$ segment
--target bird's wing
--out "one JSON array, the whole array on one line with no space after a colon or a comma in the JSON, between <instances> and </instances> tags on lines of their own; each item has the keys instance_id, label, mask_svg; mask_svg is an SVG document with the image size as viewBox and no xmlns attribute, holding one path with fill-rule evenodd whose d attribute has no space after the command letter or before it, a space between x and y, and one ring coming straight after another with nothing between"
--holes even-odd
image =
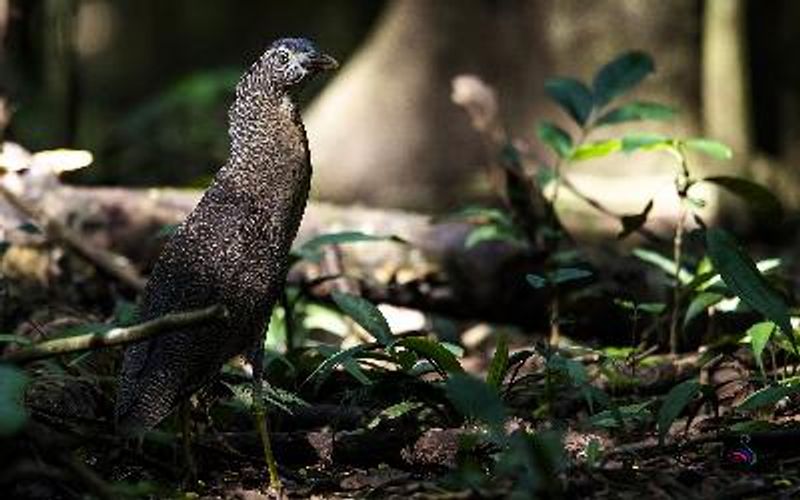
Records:
<instances>
[{"instance_id":1,"label":"bird's wing","mask_svg":"<svg viewBox=\"0 0 800 500\"><path fill-rule=\"evenodd\" d=\"M230 282L229 252L246 238L244 223L247 219L247 208L222 203L207 195L166 245L148 283L140 309L140 320L150 320L171 312L200 308L220 302L224 293L218 284ZM229 330L221 320L215 320L187 331L180 331L159 336L130 346L126 351L119 382L116 413L121 427L152 427L168 414L183 396L200 388L217 372L230 343L225 341Z\"/></svg>"}]
</instances>

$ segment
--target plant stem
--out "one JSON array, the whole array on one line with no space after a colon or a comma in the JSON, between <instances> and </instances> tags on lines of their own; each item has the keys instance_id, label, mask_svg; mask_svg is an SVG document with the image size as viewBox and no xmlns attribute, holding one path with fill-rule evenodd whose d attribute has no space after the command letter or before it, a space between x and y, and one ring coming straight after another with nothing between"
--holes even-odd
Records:
<instances>
[{"instance_id":1,"label":"plant stem","mask_svg":"<svg viewBox=\"0 0 800 500\"><path fill-rule=\"evenodd\" d=\"M673 257L675 269L675 282L673 292L673 301L670 328L669 345L671 354L676 354L678 349L678 330L680 307L682 292L680 277L682 267L683 251L683 239L685 231L685 221L687 213L686 206L686 201L691 183L686 156L680 145L675 149L680 160L681 171L676 180L676 189L679 200L679 212L675 231L673 249Z\"/></svg>"}]
</instances>

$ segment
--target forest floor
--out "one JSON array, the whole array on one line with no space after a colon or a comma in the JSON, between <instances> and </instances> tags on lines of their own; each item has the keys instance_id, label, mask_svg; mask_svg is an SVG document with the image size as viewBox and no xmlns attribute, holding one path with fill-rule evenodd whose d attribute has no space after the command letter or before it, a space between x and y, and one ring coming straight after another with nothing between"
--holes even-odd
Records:
<instances>
[{"instance_id":1,"label":"forest floor","mask_svg":"<svg viewBox=\"0 0 800 500\"><path fill-rule=\"evenodd\" d=\"M480 267L466 267L478 276L450 279L424 265L417 273L395 268L388 280L381 264L358 268L365 259L346 255L351 242L370 240L360 233L341 233L301 249L304 271L291 274L286 299L273 316L267 344L266 373L273 445L288 498L792 498L800 495L800 440L794 354L775 334L759 357L741 332L755 336L753 311L705 311L687 324L682 353L670 355L665 347L670 312L643 300L633 311L620 299L642 289L645 297L660 296L647 264L613 264L622 257L615 251L581 249L591 263L570 270L577 283L562 286L557 338L546 318L553 313L552 295L533 293L521 302L501 303L504 290L490 287L480 295L459 295L458 287L492 279ZM137 444L117 437L113 428L113 407L122 348L116 347L49 357L19 364L0 387L0 432L17 409L10 395L13 376L24 380L25 422L0 440L5 450L0 459L1 498L267 498L267 473L250 414L249 380L237 367L225 367L219 379L191 400L192 454L198 481L188 482L181 421L173 416ZM2 354L11 356L35 342L125 327L135 321L135 294L91 263L32 231L33 243L4 248ZM330 287L319 268L330 255L354 277L347 288ZM493 260L476 247L477 260L466 259L467 266ZM34 273L14 275L22 262ZM382 316L388 330L368 319ZM533 271L511 265L522 276ZM495 247L490 255L506 255Z\"/></svg>"}]
</instances>

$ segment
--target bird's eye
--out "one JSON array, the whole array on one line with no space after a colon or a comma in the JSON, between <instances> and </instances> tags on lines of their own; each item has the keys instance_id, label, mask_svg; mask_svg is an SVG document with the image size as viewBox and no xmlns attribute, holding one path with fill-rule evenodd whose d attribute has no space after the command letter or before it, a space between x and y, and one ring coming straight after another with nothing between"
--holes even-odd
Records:
<instances>
[{"instance_id":1,"label":"bird's eye","mask_svg":"<svg viewBox=\"0 0 800 500\"><path fill-rule=\"evenodd\" d=\"M284 50L282 50L278 52L277 57L278 62L282 65L284 65L288 63L290 58L288 52Z\"/></svg>"}]
</instances>

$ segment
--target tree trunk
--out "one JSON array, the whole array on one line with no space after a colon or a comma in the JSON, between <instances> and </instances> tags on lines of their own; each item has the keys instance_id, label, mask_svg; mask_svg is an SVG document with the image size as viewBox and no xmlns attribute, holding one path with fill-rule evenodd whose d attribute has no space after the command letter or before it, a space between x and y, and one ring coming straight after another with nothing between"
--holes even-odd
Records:
<instances>
[{"instance_id":1,"label":"tree trunk","mask_svg":"<svg viewBox=\"0 0 800 500\"><path fill-rule=\"evenodd\" d=\"M751 151L752 142L751 131L751 118L748 75L749 64L746 44L745 5L744 0L707 0L705 4L703 43L703 71L702 75L703 121L704 134L710 138L724 142L732 148L735 154L735 162L743 174Z\"/></svg>"},{"instance_id":2,"label":"tree trunk","mask_svg":"<svg viewBox=\"0 0 800 500\"><path fill-rule=\"evenodd\" d=\"M538 2L491 2L483 0L393 0L365 44L308 110L306 121L315 169L315 192L324 199L339 201L360 201L371 204L420 208L443 208L463 200L464 191L474 185L475 166L485 161L479 138L471 128L465 113L450 102L451 79L461 72L476 72L499 87L507 118L515 123L530 122L546 70L541 59L542 18L538 14Z\"/></svg>"}]
</instances>

